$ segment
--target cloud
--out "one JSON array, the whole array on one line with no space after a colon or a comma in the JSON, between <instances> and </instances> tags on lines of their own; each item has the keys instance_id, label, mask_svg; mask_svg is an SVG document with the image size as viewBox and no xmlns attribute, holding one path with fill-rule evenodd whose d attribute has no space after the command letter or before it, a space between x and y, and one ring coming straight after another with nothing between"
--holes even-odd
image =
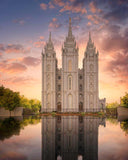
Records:
<instances>
[{"instance_id":1,"label":"cloud","mask_svg":"<svg viewBox=\"0 0 128 160\"><path fill-rule=\"evenodd\" d=\"M27 70L27 67L25 65L18 63L15 62L11 63L6 62L8 61L4 61L0 63L0 72L11 74L21 73Z\"/></svg>"},{"instance_id":2,"label":"cloud","mask_svg":"<svg viewBox=\"0 0 128 160\"><path fill-rule=\"evenodd\" d=\"M128 52L126 53L121 52L123 53L121 53L119 52L113 55L113 59L109 61L108 65L107 66L107 70L108 70L114 73L114 75L118 77L118 76L124 78L128 79Z\"/></svg>"},{"instance_id":3,"label":"cloud","mask_svg":"<svg viewBox=\"0 0 128 160\"><path fill-rule=\"evenodd\" d=\"M44 36L41 36L39 37L41 41L42 40L44 39Z\"/></svg>"},{"instance_id":4,"label":"cloud","mask_svg":"<svg viewBox=\"0 0 128 160\"><path fill-rule=\"evenodd\" d=\"M58 22L57 18L53 18L51 22L49 24L49 28L53 29L57 29L61 27L62 25L62 24Z\"/></svg>"},{"instance_id":5,"label":"cloud","mask_svg":"<svg viewBox=\"0 0 128 160\"><path fill-rule=\"evenodd\" d=\"M0 44L0 51L4 51L5 50L4 45L5 44Z\"/></svg>"},{"instance_id":6,"label":"cloud","mask_svg":"<svg viewBox=\"0 0 128 160\"><path fill-rule=\"evenodd\" d=\"M30 47L26 48L25 49L22 45L18 44L10 44L6 45L4 44L0 44L0 51L4 51L6 53L21 53L25 54L30 52Z\"/></svg>"},{"instance_id":7,"label":"cloud","mask_svg":"<svg viewBox=\"0 0 128 160\"><path fill-rule=\"evenodd\" d=\"M41 59L33 57L27 56L29 57L24 57L21 62L26 65L29 66L36 66L40 64L41 63Z\"/></svg>"},{"instance_id":8,"label":"cloud","mask_svg":"<svg viewBox=\"0 0 128 160\"><path fill-rule=\"evenodd\" d=\"M47 8L47 4L43 3L42 4L41 2L40 7L42 10L46 10Z\"/></svg>"},{"instance_id":9,"label":"cloud","mask_svg":"<svg viewBox=\"0 0 128 160\"><path fill-rule=\"evenodd\" d=\"M3 53L1 51L0 54L0 59L2 57Z\"/></svg>"},{"instance_id":10,"label":"cloud","mask_svg":"<svg viewBox=\"0 0 128 160\"><path fill-rule=\"evenodd\" d=\"M53 0L53 4L57 5L61 7L65 5L64 1L62 0Z\"/></svg>"},{"instance_id":11,"label":"cloud","mask_svg":"<svg viewBox=\"0 0 128 160\"><path fill-rule=\"evenodd\" d=\"M7 84L10 85L14 85L12 84L19 85L27 85L25 84L29 85L36 84L34 83L39 83L39 80L29 76L25 77L18 76L20 77L15 76L13 77L4 79L1 81L7 85Z\"/></svg>"},{"instance_id":12,"label":"cloud","mask_svg":"<svg viewBox=\"0 0 128 160\"><path fill-rule=\"evenodd\" d=\"M53 2L49 2L48 4L50 9L52 9L56 7L51 3Z\"/></svg>"},{"instance_id":13,"label":"cloud","mask_svg":"<svg viewBox=\"0 0 128 160\"><path fill-rule=\"evenodd\" d=\"M122 50L124 51L128 50L128 28L125 29L124 33L121 32L121 27L116 25L110 25L106 26L103 30L104 34L106 32L107 34L103 37L103 41L100 44L101 48L105 50L106 51L118 51Z\"/></svg>"},{"instance_id":14,"label":"cloud","mask_svg":"<svg viewBox=\"0 0 128 160\"><path fill-rule=\"evenodd\" d=\"M71 11L73 13L77 13L86 14L87 12L87 10L85 9L86 8L81 5L77 5L77 6L71 4L67 2L62 9L61 8L59 12L62 12L60 13L67 11Z\"/></svg>"},{"instance_id":15,"label":"cloud","mask_svg":"<svg viewBox=\"0 0 128 160\"><path fill-rule=\"evenodd\" d=\"M14 22L13 23L19 24L20 25L24 25L25 21L26 20L20 19L16 19L12 21Z\"/></svg>"},{"instance_id":16,"label":"cloud","mask_svg":"<svg viewBox=\"0 0 128 160\"><path fill-rule=\"evenodd\" d=\"M92 22L97 25L97 24L102 23L107 24L109 22L101 17L101 16L95 14L93 15L87 15L87 19L91 21Z\"/></svg>"},{"instance_id":17,"label":"cloud","mask_svg":"<svg viewBox=\"0 0 128 160\"><path fill-rule=\"evenodd\" d=\"M107 20L112 20L116 22L116 21L119 22L124 21L125 23L127 18L128 20L128 15L127 17L128 13L128 9L127 4L121 4L123 5L116 4L115 6L113 5L115 7L111 8L113 9L104 14L104 18L109 19Z\"/></svg>"},{"instance_id":18,"label":"cloud","mask_svg":"<svg viewBox=\"0 0 128 160\"><path fill-rule=\"evenodd\" d=\"M45 46L45 41L44 41L38 40L40 41L37 41L33 43L34 47L39 48L43 48L44 44Z\"/></svg>"},{"instance_id":19,"label":"cloud","mask_svg":"<svg viewBox=\"0 0 128 160\"><path fill-rule=\"evenodd\" d=\"M101 12L101 10L97 8L96 4L97 3L93 1L91 2L90 2L89 6L90 10L92 13Z\"/></svg>"}]
</instances>

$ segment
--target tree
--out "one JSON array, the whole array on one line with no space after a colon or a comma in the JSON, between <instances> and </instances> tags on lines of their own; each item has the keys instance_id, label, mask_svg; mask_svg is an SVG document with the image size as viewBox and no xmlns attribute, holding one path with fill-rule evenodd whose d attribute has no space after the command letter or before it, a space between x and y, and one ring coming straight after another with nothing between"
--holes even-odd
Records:
<instances>
[{"instance_id":1,"label":"tree","mask_svg":"<svg viewBox=\"0 0 128 160\"><path fill-rule=\"evenodd\" d=\"M119 105L119 103L115 102L111 103L108 103L106 106L106 108L117 108Z\"/></svg>"},{"instance_id":2,"label":"tree","mask_svg":"<svg viewBox=\"0 0 128 160\"><path fill-rule=\"evenodd\" d=\"M11 110L12 112L15 108L20 106L20 99L19 92L14 92L11 90L7 88L5 89L2 85L0 88L1 93L0 91L0 106L5 108L6 109L10 111L10 116L11 114Z\"/></svg>"},{"instance_id":3,"label":"tree","mask_svg":"<svg viewBox=\"0 0 128 160\"><path fill-rule=\"evenodd\" d=\"M126 107L128 108L128 94L127 91L123 97L121 97L121 101L120 104L121 106Z\"/></svg>"}]
</instances>

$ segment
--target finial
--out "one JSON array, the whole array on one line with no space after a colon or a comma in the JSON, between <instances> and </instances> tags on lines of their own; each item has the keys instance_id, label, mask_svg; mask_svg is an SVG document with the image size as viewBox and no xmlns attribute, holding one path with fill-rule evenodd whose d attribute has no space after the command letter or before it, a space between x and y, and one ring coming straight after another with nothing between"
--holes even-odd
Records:
<instances>
[{"instance_id":1,"label":"finial","mask_svg":"<svg viewBox=\"0 0 128 160\"><path fill-rule=\"evenodd\" d=\"M49 42L51 42L51 32L50 30L49 37Z\"/></svg>"},{"instance_id":2,"label":"finial","mask_svg":"<svg viewBox=\"0 0 128 160\"><path fill-rule=\"evenodd\" d=\"M71 17L69 17L69 27L68 36L71 37L72 35L72 30L71 21Z\"/></svg>"}]
</instances>

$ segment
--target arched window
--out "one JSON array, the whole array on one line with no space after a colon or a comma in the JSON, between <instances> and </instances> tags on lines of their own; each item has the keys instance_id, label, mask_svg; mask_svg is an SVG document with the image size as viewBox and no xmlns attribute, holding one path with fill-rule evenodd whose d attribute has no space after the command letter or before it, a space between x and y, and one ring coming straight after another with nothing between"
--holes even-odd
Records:
<instances>
[{"instance_id":1,"label":"arched window","mask_svg":"<svg viewBox=\"0 0 128 160\"><path fill-rule=\"evenodd\" d=\"M68 76L68 89L71 90L72 88L72 76Z\"/></svg>"},{"instance_id":2,"label":"arched window","mask_svg":"<svg viewBox=\"0 0 128 160\"><path fill-rule=\"evenodd\" d=\"M68 62L68 70L69 72L72 71L72 61L70 59Z\"/></svg>"},{"instance_id":3,"label":"arched window","mask_svg":"<svg viewBox=\"0 0 128 160\"><path fill-rule=\"evenodd\" d=\"M80 83L79 90L82 91L82 85Z\"/></svg>"},{"instance_id":4,"label":"arched window","mask_svg":"<svg viewBox=\"0 0 128 160\"><path fill-rule=\"evenodd\" d=\"M58 85L58 91L61 91L61 85Z\"/></svg>"}]
</instances>

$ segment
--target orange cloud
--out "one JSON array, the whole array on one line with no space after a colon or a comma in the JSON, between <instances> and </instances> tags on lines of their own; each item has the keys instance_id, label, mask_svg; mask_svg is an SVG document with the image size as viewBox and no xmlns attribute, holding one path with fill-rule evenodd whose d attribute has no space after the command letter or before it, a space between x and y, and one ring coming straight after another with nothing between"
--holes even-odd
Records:
<instances>
[{"instance_id":1,"label":"orange cloud","mask_svg":"<svg viewBox=\"0 0 128 160\"><path fill-rule=\"evenodd\" d=\"M46 10L47 8L47 4L43 3L42 4L41 2L40 7L42 10Z\"/></svg>"},{"instance_id":2,"label":"orange cloud","mask_svg":"<svg viewBox=\"0 0 128 160\"><path fill-rule=\"evenodd\" d=\"M89 22L88 21L87 26L91 26L92 24L93 23Z\"/></svg>"},{"instance_id":3,"label":"orange cloud","mask_svg":"<svg viewBox=\"0 0 128 160\"><path fill-rule=\"evenodd\" d=\"M51 22L49 24L49 28L56 29L61 27L63 25L59 23L57 19L58 18L53 18Z\"/></svg>"},{"instance_id":4,"label":"orange cloud","mask_svg":"<svg viewBox=\"0 0 128 160\"><path fill-rule=\"evenodd\" d=\"M2 51L6 53L24 53L22 54L27 53L29 53L31 48L29 47L25 48L23 45L17 44L10 44L6 45L4 44L0 44L0 51Z\"/></svg>"},{"instance_id":5,"label":"orange cloud","mask_svg":"<svg viewBox=\"0 0 128 160\"><path fill-rule=\"evenodd\" d=\"M67 2L64 6L60 11L60 12L69 11L74 12L72 13L77 13L86 14L87 12L87 10L81 6L82 5L74 6L72 5Z\"/></svg>"},{"instance_id":6,"label":"orange cloud","mask_svg":"<svg viewBox=\"0 0 128 160\"><path fill-rule=\"evenodd\" d=\"M9 64L5 62L6 63L2 62L0 64L0 72L11 74L14 74L23 72L27 70L27 68L25 65L18 63L14 63L16 62Z\"/></svg>"},{"instance_id":7,"label":"orange cloud","mask_svg":"<svg viewBox=\"0 0 128 160\"><path fill-rule=\"evenodd\" d=\"M42 36L38 37L42 40L44 39L44 36Z\"/></svg>"},{"instance_id":8,"label":"orange cloud","mask_svg":"<svg viewBox=\"0 0 128 160\"><path fill-rule=\"evenodd\" d=\"M29 56L28 57L24 57L21 61L22 63L28 66L36 66L40 64L41 63L41 59Z\"/></svg>"},{"instance_id":9,"label":"orange cloud","mask_svg":"<svg viewBox=\"0 0 128 160\"><path fill-rule=\"evenodd\" d=\"M53 2L56 6L57 5L61 7L65 5L65 3L61 0L53 0Z\"/></svg>"},{"instance_id":10,"label":"orange cloud","mask_svg":"<svg viewBox=\"0 0 128 160\"><path fill-rule=\"evenodd\" d=\"M90 10L92 13L101 12L101 10L96 7L96 3L92 1L93 2L90 2L89 6Z\"/></svg>"},{"instance_id":11,"label":"orange cloud","mask_svg":"<svg viewBox=\"0 0 128 160\"><path fill-rule=\"evenodd\" d=\"M98 15L94 14L95 15L87 15L87 19L90 20L95 24L103 23L106 24L109 22Z\"/></svg>"},{"instance_id":12,"label":"orange cloud","mask_svg":"<svg viewBox=\"0 0 128 160\"><path fill-rule=\"evenodd\" d=\"M43 48L44 44L45 46L45 41L38 41L33 43L34 47L39 48Z\"/></svg>"},{"instance_id":13,"label":"orange cloud","mask_svg":"<svg viewBox=\"0 0 128 160\"><path fill-rule=\"evenodd\" d=\"M55 8L53 4L51 3L53 2L49 2L48 4L50 9L51 9Z\"/></svg>"}]
</instances>

